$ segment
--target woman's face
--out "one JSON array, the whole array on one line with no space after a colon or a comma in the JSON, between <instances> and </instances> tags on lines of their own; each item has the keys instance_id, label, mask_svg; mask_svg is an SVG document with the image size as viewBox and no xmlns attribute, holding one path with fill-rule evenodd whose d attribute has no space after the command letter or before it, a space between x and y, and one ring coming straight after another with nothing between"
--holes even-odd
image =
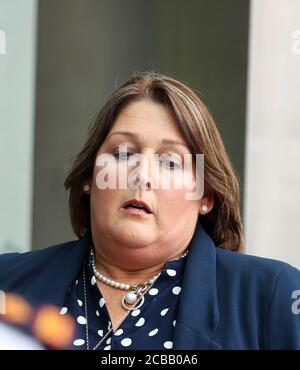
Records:
<instances>
[{"instance_id":1,"label":"woman's face","mask_svg":"<svg viewBox=\"0 0 300 370\"><path fill-rule=\"evenodd\" d=\"M178 255L188 244L194 232L201 204L201 200L186 200L186 193L193 190L184 186L177 190L173 185L168 189L161 189L163 179L170 178L171 182L177 177L182 175L182 168L177 168L178 158L183 160L184 154L190 153L173 114L169 108L161 104L148 100L143 100L131 103L123 108L117 117L105 141L99 149L97 156L107 153L114 156L116 167L100 165L95 160L91 190L91 224L93 236L100 235L99 239L102 249L117 259L120 254L124 257L144 257L153 261L169 259ZM150 184L149 188L133 187L131 182L126 189L99 189L100 172L105 168L108 176L115 177L117 186L120 177L126 173L137 174L133 178ZM126 202L133 199L140 200L147 204L152 213L148 214L130 207L126 210L123 206ZM138 166L130 166L128 159L141 154L142 159ZM154 160L153 154L169 154L169 159ZM158 181L159 186L153 189L154 180ZM175 163L175 169L168 169ZM193 181L196 175L191 171ZM122 159L117 153L121 152Z\"/></svg>"}]
</instances>

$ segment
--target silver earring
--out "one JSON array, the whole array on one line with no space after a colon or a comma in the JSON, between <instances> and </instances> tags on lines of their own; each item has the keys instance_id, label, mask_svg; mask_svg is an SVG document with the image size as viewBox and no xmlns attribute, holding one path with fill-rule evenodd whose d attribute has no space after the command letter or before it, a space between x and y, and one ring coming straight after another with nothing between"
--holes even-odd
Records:
<instances>
[{"instance_id":1,"label":"silver earring","mask_svg":"<svg viewBox=\"0 0 300 370\"><path fill-rule=\"evenodd\" d=\"M89 185L85 185L83 188L84 192L88 193L87 192L89 191L90 187Z\"/></svg>"},{"instance_id":2,"label":"silver earring","mask_svg":"<svg viewBox=\"0 0 300 370\"><path fill-rule=\"evenodd\" d=\"M201 208L204 214L205 213L209 210L208 209L207 205L202 205Z\"/></svg>"}]
</instances>

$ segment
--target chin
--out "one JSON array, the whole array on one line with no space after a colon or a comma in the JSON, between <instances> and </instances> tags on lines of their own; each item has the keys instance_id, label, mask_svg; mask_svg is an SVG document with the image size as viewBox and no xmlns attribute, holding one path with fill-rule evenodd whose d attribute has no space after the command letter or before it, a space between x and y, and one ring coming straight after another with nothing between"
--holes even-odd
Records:
<instances>
[{"instance_id":1,"label":"chin","mask_svg":"<svg viewBox=\"0 0 300 370\"><path fill-rule=\"evenodd\" d=\"M153 233L144 225L128 225L127 224L126 229L123 224L121 228L117 228L116 232L117 236L118 239L121 244L128 244L134 248L135 247L139 247L147 245L153 242Z\"/></svg>"}]
</instances>

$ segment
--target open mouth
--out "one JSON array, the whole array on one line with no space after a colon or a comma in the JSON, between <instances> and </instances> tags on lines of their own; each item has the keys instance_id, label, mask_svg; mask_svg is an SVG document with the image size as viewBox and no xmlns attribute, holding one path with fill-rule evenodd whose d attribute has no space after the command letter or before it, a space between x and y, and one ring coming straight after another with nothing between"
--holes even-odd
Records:
<instances>
[{"instance_id":1,"label":"open mouth","mask_svg":"<svg viewBox=\"0 0 300 370\"><path fill-rule=\"evenodd\" d=\"M152 213L149 206L145 203L140 201L132 200L125 203L122 208L123 208L129 212L127 213L134 214L150 214Z\"/></svg>"}]
</instances>

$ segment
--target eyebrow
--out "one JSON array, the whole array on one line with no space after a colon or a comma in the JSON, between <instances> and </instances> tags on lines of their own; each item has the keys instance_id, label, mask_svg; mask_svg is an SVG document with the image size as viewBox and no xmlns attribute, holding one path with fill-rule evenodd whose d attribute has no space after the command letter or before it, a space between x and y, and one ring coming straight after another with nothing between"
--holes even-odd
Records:
<instances>
[{"instance_id":1,"label":"eyebrow","mask_svg":"<svg viewBox=\"0 0 300 370\"><path fill-rule=\"evenodd\" d=\"M188 149L189 149L187 145L184 143L176 140L170 139L162 139L161 143L164 145L168 145L171 144L176 145L180 145ZM137 135L131 132L121 131L117 131L110 134L107 139L114 135L123 135L132 138L137 138Z\"/></svg>"}]
</instances>

